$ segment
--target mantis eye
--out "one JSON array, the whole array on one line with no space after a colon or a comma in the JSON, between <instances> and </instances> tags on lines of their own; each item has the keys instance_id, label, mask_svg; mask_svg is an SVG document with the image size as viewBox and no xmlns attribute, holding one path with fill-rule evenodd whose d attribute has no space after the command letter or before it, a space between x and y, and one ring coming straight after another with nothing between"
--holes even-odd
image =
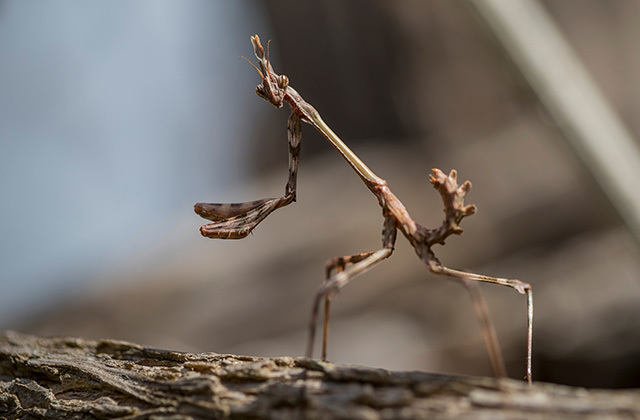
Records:
<instances>
[{"instance_id":1,"label":"mantis eye","mask_svg":"<svg viewBox=\"0 0 640 420\"><path fill-rule=\"evenodd\" d=\"M257 85L256 88L256 93L258 96L266 99L266 95L264 89L265 88L261 85Z\"/></svg>"},{"instance_id":2,"label":"mantis eye","mask_svg":"<svg viewBox=\"0 0 640 420\"><path fill-rule=\"evenodd\" d=\"M282 89L284 89L288 86L289 82L289 80L287 76L285 75L282 75L278 76L278 87Z\"/></svg>"}]
</instances>

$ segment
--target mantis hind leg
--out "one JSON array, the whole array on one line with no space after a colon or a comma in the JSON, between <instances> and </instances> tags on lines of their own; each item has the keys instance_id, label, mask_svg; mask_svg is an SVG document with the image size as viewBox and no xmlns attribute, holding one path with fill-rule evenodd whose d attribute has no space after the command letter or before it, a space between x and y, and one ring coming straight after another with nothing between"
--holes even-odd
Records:
<instances>
[{"instance_id":1,"label":"mantis hind leg","mask_svg":"<svg viewBox=\"0 0 640 420\"><path fill-rule=\"evenodd\" d=\"M475 286L476 282L482 282L496 284L508 287L515 289L518 293L526 295L527 299L527 345L526 368L525 378L530 384L532 381L532 346L533 324L533 302L532 289L530 285L519 280L500 278L453 269L441 265L439 262L433 260L427 263L428 268L435 274L440 274L456 278L461 280L470 293L472 301L482 329L488 351L494 367L494 374L499 377L506 376L506 371L493 326L491 322L488 318L488 312L486 308L486 303ZM498 366L502 363L502 367Z\"/></svg>"}]
</instances>

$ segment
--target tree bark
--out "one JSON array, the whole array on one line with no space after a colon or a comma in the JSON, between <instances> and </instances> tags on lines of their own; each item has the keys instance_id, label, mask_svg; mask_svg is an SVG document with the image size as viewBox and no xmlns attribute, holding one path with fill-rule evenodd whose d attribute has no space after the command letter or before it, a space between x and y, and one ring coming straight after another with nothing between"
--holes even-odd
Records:
<instances>
[{"instance_id":1,"label":"tree bark","mask_svg":"<svg viewBox=\"0 0 640 420\"><path fill-rule=\"evenodd\" d=\"M395 372L365 367L340 365L301 358L266 358L208 353L195 354L153 349L115 340L90 341L78 338L45 338L8 331L0 333L0 417L8 419L215 419L219 418L274 419L419 419L510 418L531 419L554 418L640 418L640 390L590 390L543 383L528 384L516 380L441 375L418 372Z\"/></svg>"}]
</instances>

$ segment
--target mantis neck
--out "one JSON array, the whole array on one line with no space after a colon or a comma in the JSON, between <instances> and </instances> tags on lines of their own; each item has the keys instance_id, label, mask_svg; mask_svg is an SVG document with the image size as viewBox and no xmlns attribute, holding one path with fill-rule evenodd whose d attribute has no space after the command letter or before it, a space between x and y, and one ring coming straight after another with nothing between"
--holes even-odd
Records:
<instances>
[{"instance_id":1,"label":"mantis neck","mask_svg":"<svg viewBox=\"0 0 640 420\"><path fill-rule=\"evenodd\" d=\"M322 119L318 113L315 112L311 114L312 124L339 152L353 169L367 185L373 184L380 185L387 183L379 177L359 159L355 153L340 139Z\"/></svg>"}]
</instances>

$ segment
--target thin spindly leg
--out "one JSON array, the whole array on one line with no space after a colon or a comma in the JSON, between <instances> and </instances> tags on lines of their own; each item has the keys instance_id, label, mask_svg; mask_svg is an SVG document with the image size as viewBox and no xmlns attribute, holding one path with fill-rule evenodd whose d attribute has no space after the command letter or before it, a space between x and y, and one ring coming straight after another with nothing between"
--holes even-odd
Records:
<instances>
[{"instance_id":1,"label":"thin spindly leg","mask_svg":"<svg viewBox=\"0 0 640 420\"><path fill-rule=\"evenodd\" d=\"M289 174L284 196L280 198L273 198L241 203L197 203L194 208L195 212L205 219L211 220L214 222L202 226L200 230L202 235L209 238L230 239L240 239L245 237L263 220L272 212L293 202L296 198L296 185L298 165L300 153L302 124L300 118L293 112L288 121L289 165Z\"/></svg>"},{"instance_id":2,"label":"thin spindly leg","mask_svg":"<svg viewBox=\"0 0 640 420\"><path fill-rule=\"evenodd\" d=\"M489 313L487 304L477 282L473 282L465 279L459 279L469 293L476 317L480 325L491 366L495 376L499 378L507 377L507 372L502 353L494 326L493 322L489 319Z\"/></svg>"},{"instance_id":3,"label":"thin spindly leg","mask_svg":"<svg viewBox=\"0 0 640 420\"><path fill-rule=\"evenodd\" d=\"M312 357L314 339L320 303L325 296L330 299L337 294L339 290L347 284L356 276L366 271L382 260L390 256L393 251L393 248L383 248L370 254L368 257L361 261L352 265L344 270L335 274L325 282L316 294L313 306L311 319L309 327L309 338L306 355L310 358Z\"/></svg>"},{"instance_id":4,"label":"thin spindly leg","mask_svg":"<svg viewBox=\"0 0 640 420\"><path fill-rule=\"evenodd\" d=\"M325 297L325 332L323 346L323 359L326 359L326 343L329 321L328 316L329 302L333 296L337 294L339 290L347 284L356 276L363 273L392 254L397 232L395 219L385 213L385 220L382 235L382 243L383 247L377 251L355 255L347 257L340 257L329 261L327 267L327 275L333 270L332 261L338 262L335 267L340 266L340 259L344 262L342 269L337 269L335 273L326 280L316 294L313 305L311 318L309 326L309 337L307 347L306 356L312 358L316 326L321 301Z\"/></svg>"},{"instance_id":5,"label":"thin spindly leg","mask_svg":"<svg viewBox=\"0 0 640 420\"><path fill-rule=\"evenodd\" d=\"M463 282L470 282L470 281L491 283L513 288L521 294L527 295L527 345L526 368L526 379L530 384L532 380L532 345L533 323L533 303L532 290L530 285L515 279L506 279L462 271L445 267L434 261L427 264L431 271L437 274L442 274L463 280ZM474 298L472 292L472 299Z\"/></svg>"},{"instance_id":6,"label":"thin spindly leg","mask_svg":"<svg viewBox=\"0 0 640 420\"><path fill-rule=\"evenodd\" d=\"M334 272L337 274L343 271L346 267L364 260L365 259L373 254L373 252L369 252L348 256L331 258L326 264L326 273L325 282L328 282L331 278ZM323 339L321 360L327 361L327 347L330 312L330 302L331 298L329 295L325 295L324 318L324 322Z\"/></svg>"}]
</instances>

